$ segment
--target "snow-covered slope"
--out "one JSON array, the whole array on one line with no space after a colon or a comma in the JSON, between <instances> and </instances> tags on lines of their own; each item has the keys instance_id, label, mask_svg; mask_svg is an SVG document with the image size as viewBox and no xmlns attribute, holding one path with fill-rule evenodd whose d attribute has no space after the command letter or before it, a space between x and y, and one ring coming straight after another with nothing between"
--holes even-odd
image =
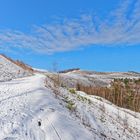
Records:
<instances>
[{"instance_id":1,"label":"snow-covered slope","mask_svg":"<svg viewBox=\"0 0 140 140\"><path fill-rule=\"evenodd\" d=\"M77 83L80 83L86 86L92 85L93 86L108 86L113 79L118 78L125 78L136 79L140 78L140 73L128 72L93 72L78 70L74 70L76 71L72 71L64 73L60 73L60 77L62 82L63 80L63 84L69 87L75 87Z\"/></svg>"},{"instance_id":2,"label":"snow-covered slope","mask_svg":"<svg viewBox=\"0 0 140 140\"><path fill-rule=\"evenodd\" d=\"M140 113L138 113L125 109L118 107L114 105L110 102L102 98L95 96L91 95L87 95L86 93L78 91L75 92L67 87L63 86L61 87L55 87L57 88L53 90L57 95L57 97L61 102L62 100L61 104L69 109L71 113L71 116L76 119L75 120L79 122L85 126L87 130L89 130L93 136L92 140L99 140L97 139L104 140L139 140L140 138ZM68 76L72 79L76 77L78 80L84 78L81 76L77 76L78 74L74 76L69 73ZM131 75L130 78L138 78L137 76ZM121 77L126 77L126 75L122 76L124 75L121 73ZM116 74L115 76L120 74L120 73ZM63 75L59 75L59 77L61 76ZM51 87L51 85L47 87ZM48 76L50 76L49 73ZM48 83L49 79L47 82Z\"/></svg>"},{"instance_id":3,"label":"snow-covered slope","mask_svg":"<svg viewBox=\"0 0 140 140\"><path fill-rule=\"evenodd\" d=\"M103 140L139 140L140 138L140 113L138 113L118 107L107 101L102 98L91 95L87 95L86 93L78 91L74 94L70 93L69 94L67 90L61 89L62 90L60 94L60 99L65 101L64 105L71 101L74 104L75 108L72 114L77 120L79 117L80 122L94 135L92 139L94 140L98 139Z\"/></svg>"},{"instance_id":4,"label":"snow-covered slope","mask_svg":"<svg viewBox=\"0 0 140 140\"><path fill-rule=\"evenodd\" d=\"M18 79L8 82L0 83L0 140L92 140L93 136L84 126L80 124L75 120L71 117L69 112L66 108L61 105L59 100L55 98L54 94L49 89L45 88L44 84L45 76L37 74L39 75L32 76L27 78Z\"/></svg>"},{"instance_id":5,"label":"snow-covered slope","mask_svg":"<svg viewBox=\"0 0 140 140\"><path fill-rule=\"evenodd\" d=\"M42 74L36 74L36 75L24 78L20 78L6 82L1 82L0 85L0 140L124 140L140 140L140 114L135 112L120 108L101 98L94 96L90 96L78 91L74 94L70 93L68 89L60 87L54 89L54 85L52 80L48 77ZM56 94L56 90L57 92L57 97Z\"/></svg>"},{"instance_id":6,"label":"snow-covered slope","mask_svg":"<svg viewBox=\"0 0 140 140\"><path fill-rule=\"evenodd\" d=\"M5 81L21 77L23 77L31 75L31 72L30 72L15 64L14 61L12 61L6 57L2 55L0 55L0 81Z\"/></svg>"}]
</instances>

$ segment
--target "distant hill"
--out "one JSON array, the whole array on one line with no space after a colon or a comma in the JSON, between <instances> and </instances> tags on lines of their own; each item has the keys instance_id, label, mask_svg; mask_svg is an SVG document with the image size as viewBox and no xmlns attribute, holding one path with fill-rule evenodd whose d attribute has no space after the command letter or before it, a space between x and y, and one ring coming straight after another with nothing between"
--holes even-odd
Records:
<instances>
[{"instance_id":1,"label":"distant hill","mask_svg":"<svg viewBox=\"0 0 140 140\"><path fill-rule=\"evenodd\" d=\"M117 79L123 79L127 78L132 79L139 79L140 77L140 73L132 72L101 72L89 71L85 71L77 69L70 69L72 70L67 70L60 73L60 76L62 83L63 86L67 86L71 88L76 87L77 83L83 84L85 86L105 87L109 85L112 80Z\"/></svg>"},{"instance_id":2,"label":"distant hill","mask_svg":"<svg viewBox=\"0 0 140 140\"><path fill-rule=\"evenodd\" d=\"M73 69L62 70L64 71L59 71L59 73L64 73L76 71L80 70L80 68L71 68Z\"/></svg>"}]
</instances>

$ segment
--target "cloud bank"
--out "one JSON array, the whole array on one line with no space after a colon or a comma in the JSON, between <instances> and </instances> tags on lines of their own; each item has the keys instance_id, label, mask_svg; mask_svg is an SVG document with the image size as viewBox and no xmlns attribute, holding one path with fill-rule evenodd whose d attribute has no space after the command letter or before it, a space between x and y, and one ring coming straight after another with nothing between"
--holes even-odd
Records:
<instances>
[{"instance_id":1,"label":"cloud bank","mask_svg":"<svg viewBox=\"0 0 140 140\"><path fill-rule=\"evenodd\" d=\"M140 44L140 0L125 0L117 9L109 13L107 18L103 20L97 20L98 18L92 15L83 15L79 18L69 19L62 19L53 23L34 27L32 32L26 33L18 31L10 30L6 30L0 31L0 50L13 50L16 48L20 50L27 50L39 53L43 53L50 54L58 52L63 52L77 49L86 47L90 45L103 45L107 46L128 45L136 45Z\"/></svg>"}]
</instances>

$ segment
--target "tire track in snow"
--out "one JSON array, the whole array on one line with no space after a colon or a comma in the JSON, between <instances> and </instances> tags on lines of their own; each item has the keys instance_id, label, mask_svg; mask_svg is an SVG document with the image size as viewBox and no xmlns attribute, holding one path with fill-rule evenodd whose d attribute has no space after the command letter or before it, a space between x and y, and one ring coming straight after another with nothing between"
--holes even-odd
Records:
<instances>
[{"instance_id":1,"label":"tire track in snow","mask_svg":"<svg viewBox=\"0 0 140 140\"><path fill-rule=\"evenodd\" d=\"M55 132L59 139L60 140L62 140L60 136L60 135L57 130L52 123L50 123ZM46 116L46 118L48 121L49 122L50 122L48 118Z\"/></svg>"}]
</instances>

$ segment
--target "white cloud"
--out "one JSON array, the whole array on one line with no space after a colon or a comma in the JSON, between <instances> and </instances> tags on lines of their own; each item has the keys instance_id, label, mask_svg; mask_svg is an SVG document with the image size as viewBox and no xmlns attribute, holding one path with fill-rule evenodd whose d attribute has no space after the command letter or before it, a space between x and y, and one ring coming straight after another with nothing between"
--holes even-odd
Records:
<instances>
[{"instance_id":1,"label":"white cloud","mask_svg":"<svg viewBox=\"0 0 140 140\"><path fill-rule=\"evenodd\" d=\"M109 14L107 19L97 22L95 17L91 15L83 15L79 18L71 19L64 19L52 24L48 24L40 26L36 26L32 32L28 34L18 31L9 30L5 31L0 31L0 49L11 49L17 48L22 50L26 49L31 50L36 52L45 53L51 54L51 53L68 51L89 46L90 45L104 45L109 46L109 45L113 46L118 45L133 45L140 44L140 0L125 0L123 4L121 4L119 8L113 11Z\"/></svg>"}]
</instances>

